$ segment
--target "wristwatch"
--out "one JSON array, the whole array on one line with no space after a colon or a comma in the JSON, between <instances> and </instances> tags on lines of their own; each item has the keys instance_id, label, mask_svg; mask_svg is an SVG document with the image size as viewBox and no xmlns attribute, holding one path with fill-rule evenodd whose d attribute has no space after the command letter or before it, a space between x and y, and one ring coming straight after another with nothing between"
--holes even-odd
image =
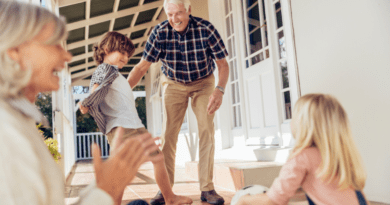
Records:
<instances>
[{"instance_id":1,"label":"wristwatch","mask_svg":"<svg viewBox=\"0 0 390 205\"><path fill-rule=\"evenodd\" d=\"M222 92L224 94L225 91L223 87L219 86L216 86L216 88Z\"/></svg>"}]
</instances>

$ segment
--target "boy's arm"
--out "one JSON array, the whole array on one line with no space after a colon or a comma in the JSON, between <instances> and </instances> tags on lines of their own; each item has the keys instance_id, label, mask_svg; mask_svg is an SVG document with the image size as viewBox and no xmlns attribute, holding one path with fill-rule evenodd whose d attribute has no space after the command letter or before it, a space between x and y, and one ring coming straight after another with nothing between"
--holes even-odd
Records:
<instances>
[{"instance_id":1,"label":"boy's arm","mask_svg":"<svg viewBox=\"0 0 390 205\"><path fill-rule=\"evenodd\" d=\"M89 107L86 107L82 106L82 102L81 100L78 104L80 109L80 111L83 115L84 114L88 113L89 109ZM100 84L94 84L92 88L91 93L93 93L99 85Z\"/></svg>"}]
</instances>

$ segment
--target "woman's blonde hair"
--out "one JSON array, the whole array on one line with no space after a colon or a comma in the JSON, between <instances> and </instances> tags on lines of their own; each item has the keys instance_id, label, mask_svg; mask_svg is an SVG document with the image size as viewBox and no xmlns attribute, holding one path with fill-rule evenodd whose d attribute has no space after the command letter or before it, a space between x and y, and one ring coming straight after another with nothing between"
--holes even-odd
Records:
<instances>
[{"instance_id":1,"label":"woman's blonde hair","mask_svg":"<svg viewBox=\"0 0 390 205\"><path fill-rule=\"evenodd\" d=\"M52 45L58 44L67 38L66 22L58 17L45 8L30 4L13 1L7 1L1 0L0 3L0 79L0 97L5 98L11 98L23 96L22 89L29 83L31 75L31 70L26 68L22 69L18 63L10 58L6 51L9 49L14 48L33 39L48 23L53 22L55 23L55 31L51 38L45 43Z\"/></svg>"},{"instance_id":2,"label":"woman's blonde hair","mask_svg":"<svg viewBox=\"0 0 390 205\"><path fill-rule=\"evenodd\" d=\"M362 162L361 157L356 147L352 137L349 123L346 112L336 98L332 96L323 94L309 94L300 98L296 103L293 112L293 118L291 122L293 127L293 134L296 140L291 157L295 156L308 147L317 147L321 153L322 162L316 174L320 178L327 182L337 181L340 189L350 188L351 187L357 190L361 190L365 187L366 174Z\"/></svg>"},{"instance_id":3,"label":"woman's blonde hair","mask_svg":"<svg viewBox=\"0 0 390 205\"><path fill-rule=\"evenodd\" d=\"M163 6L164 4L164 8L165 8L167 3L171 3L175 4L179 6L179 4L183 4L187 12L189 11L190 5L191 5L190 0L165 0Z\"/></svg>"}]
</instances>

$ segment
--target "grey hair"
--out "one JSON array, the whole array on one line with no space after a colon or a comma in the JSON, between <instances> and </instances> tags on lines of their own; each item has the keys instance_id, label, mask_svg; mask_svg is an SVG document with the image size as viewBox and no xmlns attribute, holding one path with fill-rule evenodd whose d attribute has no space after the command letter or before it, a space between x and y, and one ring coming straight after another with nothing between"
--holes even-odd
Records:
<instances>
[{"instance_id":1,"label":"grey hair","mask_svg":"<svg viewBox=\"0 0 390 205\"><path fill-rule=\"evenodd\" d=\"M9 49L15 48L31 40L49 23L54 22L55 24L55 30L51 38L48 39L45 43L49 45L55 45L60 43L66 39L68 34L66 28L66 24L64 19L58 17L45 8L31 4L14 1L8 1L0 0L0 80L0 98L11 98L20 97L23 95L22 90L27 85L30 80L31 74L31 69L22 69L18 62L14 61L7 53L8 48Z\"/></svg>"},{"instance_id":2,"label":"grey hair","mask_svg":"<svg viewBox=\"0 0 390 205\"><path fill-rule=\"evenodd\" d=\"M164 8L165 8L167 3L171 3L175 4L179 6L179 4L183 4L187 12L189 11L190 4L191 6L190 0L165 0L164 3Z\"/></svg>"}]
</instances>

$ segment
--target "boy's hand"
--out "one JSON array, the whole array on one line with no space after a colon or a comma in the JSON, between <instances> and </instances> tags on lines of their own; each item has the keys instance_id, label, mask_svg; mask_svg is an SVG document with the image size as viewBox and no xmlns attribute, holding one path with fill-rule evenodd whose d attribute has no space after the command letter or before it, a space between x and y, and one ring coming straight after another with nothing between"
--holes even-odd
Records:
<instances>
[{"instance_id":1,"label":"boy's hand","mask_svg":"<svg viewBox=\"0 0 390 205\"><path fill-rule=\"evenodd\" d=\"M89 109L90 108L82 106L81 101L78 103L79 109L80 107L80 111L83 115L84 114L88 113Z\"/></svg>"}]
</instances>

